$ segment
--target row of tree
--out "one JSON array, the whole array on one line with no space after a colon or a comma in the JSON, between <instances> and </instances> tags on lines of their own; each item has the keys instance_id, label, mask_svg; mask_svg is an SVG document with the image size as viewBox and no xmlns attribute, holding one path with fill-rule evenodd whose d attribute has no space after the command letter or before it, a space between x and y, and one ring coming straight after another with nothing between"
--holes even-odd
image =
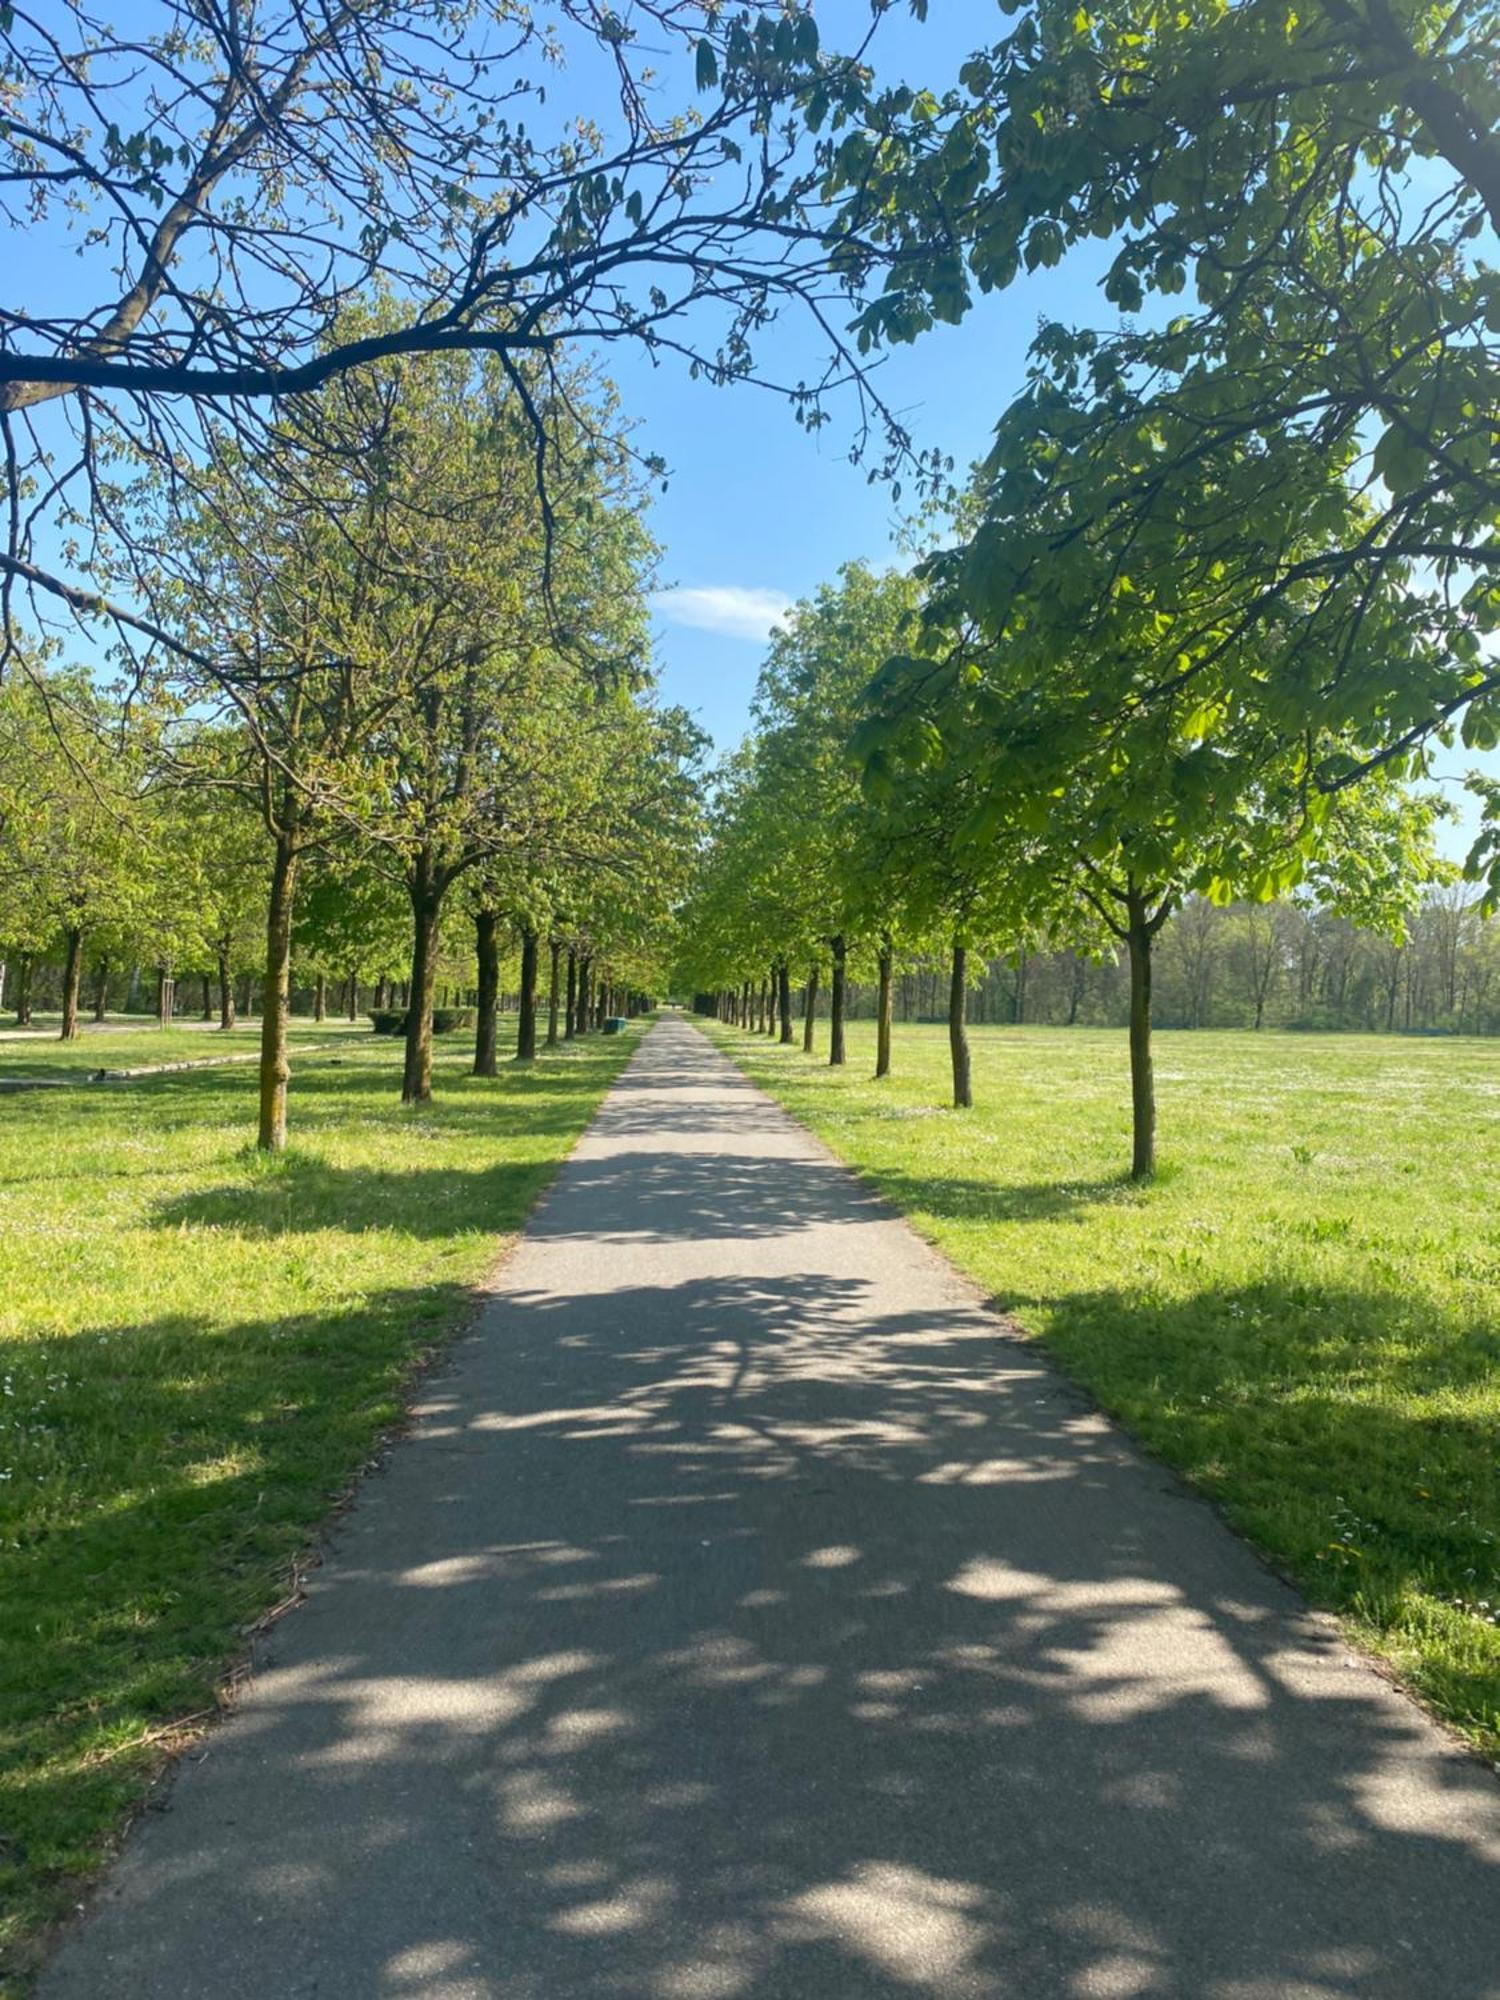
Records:
<instances>
[{"instance_id":1,"label":"row of tree","mask_svg":"<svg viewBox=\"0 0 1500 2000\"><path fill-rule=\"evenodd\" d=\"M538 960L549 952L553 994L567 969L570 1019L587 1024L605 999L653 989L662 930L694 841L699 733L652 695L645 598L656 554L643 525L638 482L607 391L579 371L530 381L494 362L463 355L399 357L345 373L320 397L285 404L263 450L247 457L234 433L214 431L190 491L148 477L132 493L131 588L170 643L124 692L33 655L0 696L0 938L15 957L62 952L64 1035L76 1033L84 961L146 956L168 981L178 970L212 971L227 1020L231 977L258 932L262 1009L261 1145L284 1144L293 962L344 980L402 975L408 994L403 1098L419 1103L431 1095L434 994L445 959L477 993L480 1073L493 1073L501 945L514 935L521 946L519 1060L536 1056ZM536 416L549 441L544 464L535 459ZM355 316L378 331L387 310Z\"/></svg>"},{"instance_id":2,"label":"row of tree","mask_svg":"<svg viewBox=\"0 0 1500 2000\"><path fill-rule=\"evenodd\" d=\"M775 1029L793 1042L794 987L801 987L804 1047L811 1049L821 987L828 982L829 1061L842 1064L853 981L873 983L877 1076L888 1074L898 983L943 956L955 1106L973 1101L967 1028L971 990L999 951L1020 968L1061 947L1072 957L1070 1017L1080 1018L1092 963L1096 1006L1117 984L1104 969L1122 966L1131 1049L1134 1173L1154 1170L1155 1108L1151 1039L1157 965L1181 960L1217 906L1253 898L1230 917L1255 965L1261 1019L1288 945L1275 897L1302 888L1329 922L1353 922L1383 933L1396 958L1427 883L1445 872L1431 844L1438 802L1408 789L1384 766L1335 796L1308 785L1305 737L1223 744L1211 718L1176 717L1162 708L1089 744L1077 716L1091 698L1087 664L1047 672L1023 647L1011 658L948 626L941 557L914 575L852 567L797 611L773 641L758 687L754 734L721 774L710 843L690 906L682 980L731 1020ZM1189 1018L1208 1019L1201 966L1189 980ZM1075 633L1073 656L1086 660L1089 648Z\"/></svg>"},{"instance_id":3,"label":"row of tree","mask_svg":"<svg viewBox=\"0 0 1500 2000\"><path fill-rule=\"evenodd\" d=\"M1408 920L1405 937L1363 928L1334 911L1295 901L1222 907L1193 896L1166 921L1157 943L1152 1015L1157 1025L1172 1028L1293 1029L1490 1035L1500 1033L1500 922L1485 916L1477 896L1456 884L1431 891ZM1068 949L1023 949L979 958L969 984L966 1019L972 1024L1123 1027L1129 1016L1129 964L1118 950L1095 956ZM950 969L941 957L902 956L896 965L891 1008L896 1023L935 1022L946 1018ZM846 1010L849 1019L879 1018L880 985L856 976L849 980ZM793 1013L806 1020L806 983L793 989ZM814 1015L827 1014L825 984L814 1000ZM714 995L698 994L699 1005L715 1012Z\"/></svg>"}]
</instances>

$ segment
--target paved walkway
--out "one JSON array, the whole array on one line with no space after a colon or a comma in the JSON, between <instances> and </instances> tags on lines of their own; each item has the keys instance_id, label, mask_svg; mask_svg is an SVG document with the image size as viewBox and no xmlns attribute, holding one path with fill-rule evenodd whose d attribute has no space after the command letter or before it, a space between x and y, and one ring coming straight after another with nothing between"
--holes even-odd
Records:
<instances>
[{"instance_id":1,"label":"paved walkway","mask_svg":"<svg viewBox=\"0 0 1500 2000\"><path fill-rule=\"evenodd\" d=\"M985 1315L948 1271L682 1022L651 1033L509 1264L480 1326L345 1525L305 1607L279 1625L245 1701L135 1833L114 1879L43 1985L47 2000L417 2000L1053 2000L1053 1996L1180 1996L1180 2000L1483 2000L1500 1994L1500 1789L1300 1607L1218 1523Z\"/></svg>"}]
</instances>

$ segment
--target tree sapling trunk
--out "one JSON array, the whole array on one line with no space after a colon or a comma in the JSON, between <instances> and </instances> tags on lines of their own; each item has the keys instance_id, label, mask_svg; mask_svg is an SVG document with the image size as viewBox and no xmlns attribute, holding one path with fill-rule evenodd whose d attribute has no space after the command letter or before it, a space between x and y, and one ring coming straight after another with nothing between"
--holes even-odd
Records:
<instances>
[{"instance_id":1,"label":"tree sapling trunk","mask_svg":"<svg viewBox=\"0 0 1500 2000\"><path fill-rule=\"evenodd\" d=\"M517 1039L514 1061L528 1064L535 1061L537 1052L537 997L538 937L535 929L528 926L523 928Z\"/></svg>"},{"instance_id":2,"label":"tree sapling trunk","mask_svg":"<svg viewBox=\"0 0 1500 2000\"><path fill-rule=\"evenodd\" d=\"M971 1059L966 1024L967 992L967 948L956 939L953 945L949 999L949 1031L953 1084L953 1102L956 1109L972 1107Z\"/></svg>"},{"instance_id":3,"label":"tree sapling trunk","mask_svg":"<svg viewBox=\"0 0 1500 2000\"><path fill-rule=\"evenodd\" d=\"M550 968L548 998L548 1023L545 1047L554 1048L559 1045L560 975L561 943L556 939L550 941Z\"/></svg>"},{"instance_id":4,"label":"tree sapling trunk","mask_svg":"<svg viewBox=\"0 0 1500 2000\"><path fill-rule=\"evenodd\" d=\"M883 1078L890 1073L891 1059L893 992L893 945L889 934L882 938L878 961L877 1044L875 1078Z\"/></svg>"},{"instance_id":5,"label":"tree sapling trunk","mask_svg":"<svg viewBox=\"0 0 1500 2000\"><path fill-rule=\"evenodd\" d=\"M1144 898L1132 887L1128 896L1129 921L1127 933L1130 979L1129 1039L1131 1072L1133 1137L1131 1177L1137 1180L1149 1179L1155 1171L1155 1133L1156 1119L1151 1031L1153 927L1148 920Z\"/></svg>"},{"instance_id":6,"label":"tree sapling trunk","mask_svg":"<svg viewBox=\"0 0 1500 2000\"><path fill-rule=\"evenodd\" d=\"M843 1066L846 1060L845 1040L846 976L846 939L840 934L830 940L832 952L832 975L830 1009L830 1066Z\"/></svg>"},{"instance_id":7,"label":"tree sapling trunk","mask_svg":"<svg viewBox=\"0 0 1500 2000\"><path fill-rule=\"evenodd\" d=\"M79 1018L79 994L82 968L83 936L82 929L76 926L66 932L66 954L63 979L61 1040L67 1041L78 1038L80 1033Z\"/></svg>"},{"instance_id":8,"label":"tree sapling trunk","mask_svg":"<svg viewBox=\"0 0 1500 2000\"><path fill-rule=\"evenodd\" d=\"M418 854L408 883L413 919L413 954L407 1006L407 1024L402 1093L403 1103L427 1103L431 1098L433 1011L436 978L438 934L444 888L427 853Z\"/></svg>"},{"instance_id":9,"label":"tree sapling trunk","mask_svg":"<svg viewBox=\"0 0 1500 2000\"><path fill-rule=\"evenodd\" d=\"M814 1049L816 1019L820 985L820 967L815 963L810 967L806 984L802 1047L804 1053L812 1053Z\"/></svg>"},{"instance_id":10,"label":"tree sapling trunk","mask_svg":"<svg viewBox=\"0 0 1500 2000\"><path fill-rule=\"evenodd\" d=\"M287 1093L289 1080L288 1027L290 1012L292 927L298 856L292 841L285 836L277 838L267 912L266 965L262 1011L258 1147L276 1153L285 1147L287 1124Z\"/></svg>"},{"instance_id":11,"label":"tree sapling trunk","mask_svg":"<svg viewBox=\"0 0 1500 2000\"><path fill-rule=\"evenodd\" d=\"M475 916L475 934L478 981L475 1051L472 1074L493 1078L497 1073L497 1020L499 997L498 917L495 910L479 910Z\"/></svg>"},{"instance_id":12,"label":"tree sapling trunk","mask_svg":"<svg viewBox=\"0 0 1500 2000\"><path fill-rule=\"evenodd\" d=\"M220 1031L228 1031L234 1028L236 1018L234 983L232 977L228 947L221 947L218 952L219 1018Z\"/></svg>"}]
</instances>

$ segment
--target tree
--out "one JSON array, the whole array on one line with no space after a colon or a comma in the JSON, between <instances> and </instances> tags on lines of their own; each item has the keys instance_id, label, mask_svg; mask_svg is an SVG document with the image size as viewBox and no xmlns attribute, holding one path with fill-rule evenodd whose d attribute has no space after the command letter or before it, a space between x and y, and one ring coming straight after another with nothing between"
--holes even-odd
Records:
<instances>
[{"instance_id":1,"label":"tree","mask_svg":"<svg viewBox=\"0 0 1500 2000\"><path fill-rule=\"evenodd\" d=\"M101 611L97 583L47 571L35 546L60 494L89 532L85 567L127 528L110 487L122 462L144 462L194 488L208 422L233 428L245 457L259 453L265 406L312 393L350 369L408 353L485 352L520 386L578 338L675 354L713 381L756 378L755 339L784 304L804 305L828 340L824 376L786 387L803 422L818 423L823 389L858 372L829 311L858 287L865 260L829 251L814 133L858 116L869 74L859 60L821 53L811 12L762 0L720 10L644 0L626 14L547 1L534 10L503 0L361 0L311 13L288 0L201 9L162 0L123 36L70 0L51 29L23 9L0 14L7 111L0 133L0 217L18 232L63 225L76 232L68 285L10 302L0 352L12 533L0 558L7 605L18 582L91 618ZM616 85L612 115L555 119L545 105L548 78L567 59ZM382 327L354 326L348 302L382 287L403 302ZM159 639L163 628L127 597L105 608L124 635Z\"/></svg>"},{"instance_id":2,"label":"tree","mask_svg":"<svg viewBox=\"0 0 1500 2000\"><path fill-rule=\"evenodd\" d=\"M35 957L60 941L63 951L61 1039L79 1035L80 988L87 943L95 934L142 914L152 869L142 796L152 723L139 715L132 721L82 674L33 661L28 674L0 691L0 904L7 941L25 955L18 994L18 1016L30 1017L29 976Z\"/></svg>"},{"instance_id":3,"label":"tree","mask_svg":"<svg viewBox=\"0 0 1500 2000\"><path fill-rule=\"evenodd\" d=\"M1044 328L1038 363L1062 387L1086 381L1085 411L1055 413L1056 462L1033 464L1037 494L1088 487L1074 516L1113 538L1128 571L1144 538L1166 537L1197 588L1203 630L1257 645L1271 719L1333 729L1327 764L1311 775L1320 788L1343 789L1370 768L1408 758L1461 713L1466 741L1488 747L1500 733L1500 679L1482 644L1500 618L1493 413L1500 404L1500 279L1475 253L1476 240L1500 219L1500 154L1491 111L1500 22L1493 9L1442 11L1382 0L1253 0L1228 10L1201 0L1165 12L1133 0L1077 10L1030 0L1001 42L975 54L943 100L891 90L872 109L870 128L842 138L831 171L849 234L891 258L885 291L860 316L860 337L872 347L964 313L975 290L1003 287L1093 237L1111 245L1103 289L1125 318L1102 332ZM1002 534L981 529L972 547L973 588L1008 591L1017 559ZM1204 663L1176 630L1162 636L1159 673L1139 698L1165 700ZM1387 621L1399 615L1422 644L1370 646L1368 603ZM1311 622L1285 615L1310 579L1330 584ZM1327 495L1327 469L1365 492L1359 511ZM1280 532L1298 513L1325 528L1314 549ZM1221 467L1216 505L1202 506L1204 463ZM1401 194L1411 162L1426 169L1421 200ZM1068 607L1081 618L1098 600L1073 592Z\"/></svg>"},{"instance_id":4,"label":"tree","mask_svg":"<svg viewBox=\"0 0 1500 2000\"><path fill-rule=\"evenodd\" d=\"M1044 381L1006 416L977 490L980 525L970 539L927 560L929 643L923 652L892 658L876 687L865 753L876 781L937 766L971 774L973 812L956 836L960 846L1004 853L1008 891L1022 915L1059 891L1079 895L1127 950L1131 981L1132 1174L1145 1179L1154 1171L1156 1118L1151 1046L1153 950L1164 923L1190 892L1264 899L1295 886L1320 857L1339 893L1395 896L1428 864L1430 809L1393 803L1383 776L1365 802L1318 785L1318 774L1349 760L1342 706L1330 697L1327 722L1315 726L1302 701L1285 696L1275 626L1268 645L1218 608L1219 578L1184 556L1179 535L1162 526L1123 545L1095 508L1089 402ZM1342 538L1363 512L1334 465L1323 467L1312 512L1308 484L1280 497L1277 514L1236 530L1276 561L1299 559L1299 583L1282 595L1280 618L1294 625L1310 685L1393 674L1393 663L1425 646L1393 577L1376 594L1307 560ZM1225 509L1225 462L1206 453L1190 495L1179 477L1174 521ZM1360 650L1349 654L1343 617L1321 618L1351 593L1361 599ZM1153 450L1149 428L1131 442L1142 465ZM1375 821L1391 833L1390 845L1370 835ZM1326 655L1307 634L1328 636Z\"/></svg>"}]
</instances>

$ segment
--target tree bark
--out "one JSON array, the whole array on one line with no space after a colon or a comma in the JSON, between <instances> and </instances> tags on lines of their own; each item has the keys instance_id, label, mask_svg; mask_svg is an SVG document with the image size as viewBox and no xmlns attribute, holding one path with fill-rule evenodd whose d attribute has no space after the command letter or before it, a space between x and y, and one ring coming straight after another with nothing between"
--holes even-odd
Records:
<instances>
[{"instance_id":1,"label":"tree bark","mask_svg":"<svg viewBox=\"0 0 1500 2000\"><path fill-rule=\"evenodd\" d=\"M298 856L291 839L281 836L276 843L267 913L265 978L262 1006L259 1125L257 1143L261 1149L277 1153L285 1147L287 1124L287 1094L289 1081L288 1028L290 1009L291 943Z\"/></svg>"},{"instance_id":2,"label":"tree bark","mask_svg":"<svg viewBox=\"0 0 1500 2000\"><path fill-rule=\"evenodd\" d=\"M561 943L554 938L550 944L550 969L548 999L548 1022L545 1047L552 1048L559 1046L560 976Z\"/></svg>"},{"instance_id":3,"label":"tree bark","mask_svg":"<svg viewBox=\"0 0 1500 2000\"><path fill-rule=\"evenodd\" d=\"M891 1060L893 990L893 950L891 938L887 935L882 938L878 961L877 1042L875 1078L882 1078L890 1074Z\"/></svg>"},{"instance_id":4,"label":"tree bark","mask_svg":"<svg viewBox=\"0 0 1500 2000\"><path fill-rule=\"evenodd\" d=\"M94 1021L101 1024L106 1020L109 994L110 968L109 960L105 958L100 961L96 970L94 1009Z\"/></svg>"},{"instance_id":5,"label":"tree bark","mask_svg":"<svg viewBox=\"0 0 1500 2000\"><path fill-rule=\"evenodd\" d=\"M585 953L580 959L578 973L577 1016L577 1036L585 1036L590 1032L591 1020L592 959Z\"/></svg>"},{"instance_id":6,"label":"tree bark","mask_svg":"<svg viewBox=\"0 0 1500 2000\"><path fill-rule=\"evenodd\" d=\"M789 962L784 958L780 963L777 971L780 1024L780 1044L784 1046L794 1046L794 1040Z\"/></svg>"},{"instance_id":7,"label":"tree bark","mask_svg":"<svg viewBox=\"0 0 1500 2000\"><path fill-rule=\"evenodd\" d=\"M402 1103L425 1103L431 1100L432 1041L438 929L445 886L433 865L430 854L423 852L416 857L407 883L413 918L413 948L407 1007L407 1027L402 1092Z\"/></svg>"},{"instance_id":8,"label":"tree bark","mask_svg":"<svg viewBox=\"0 0 1500 2000\"><path fill-rule=\"evenodd\" d=\"M201 1019L205 1022L211 1021L213 1017L212 990L210 976L205 972L201 977L201 996L202 1000Z\"/></svg>"},{"instance_id":9,"label":"tree bark","mask_svg":"<svg viewBox=\"0 0 1500 2000\"><path fill-rule=\"evenodd\" d=\"M491 1078L497 1075L497 1020L499 996L498 914L493 910L479 910L475 916L476 950L478 977L475 1053L472 1074Z\"/></svg>"},{"instance_id":10,"label":"tree bark","mask_svg":"<svg viewBox=\"0 0 1500 2000\"><path fill-rule=\"evenodd\" d=\"M847 989L846 968L846 940L842 933L830 939L833 961L830 1011L830 1066L843 1066L846 1060L845 1041L845 1016Z\"/></svg>"},{"instance_id":11,"label":"tree bark","mask_svg":"<svg viewBox=\"0 0 1500 2000\"><path fill-rule=\"evenodd\" d=\"M357 968L349 971L347 982L347 1020L352 1024L358 1020L359 974Z\"/></svg>"},{"instance_id":12,"label":"tree bark","mask_svg":"<svg viewBox=\"0 0 1500 2000\"><path fill-rule=\"evenodd\" d=\"M233 1029L236 1018L235 1000L229 953L227 948L221 948L218 953L219 1008L221 1032Z\"/></svg>"},{"instance_id":13,"label":"tree bark","mask_svg":"<svg viewBox=\"0 0 1500 2000\"><path fill-rule=\"evenodd\" d=\"M528 1064L535 1061L537 1052L537 997L538 937L535 929L528 926L523 928L517 1039L514 1061Z\"/></svg>"},{"instance_id":14,"label":"tree bark","mask_svg":"<svg viewBox=\"0 0 1500 2000\"><path fill-rule=\"evenodd\" d=\"M1147 919L1144 899L1131 889L1128 900L1129 922L1127 936L1130 977L1129 1039L1131 1071L1133 1139L1131 1177L1138 1180L1151 1178L1155 1168L1155 1131L1156 1121L1151 1030L1153 933Z\"/></svg>"},{"instance_id":15,"label":"tree bark","mask_svg":"<svg viewBox=\"0 0 1500 2000\"><path fill-rule=\"evenodd\" d=\"M169 968L164 965L158 968L156 1012L159 1028L164 1029L170 1027L175 999L175 983Z\"/></svg>"},{"instance_id":16,"label":"tree bark","mask_svg":"<svg viewBox=\"0 0 1500 2000\"><path fill-rule=\"evenodd\" d=\"M820 985L820 968L815 962L809 969L806 986L802 1049L804 1053L812 1053L814 1049L816 1016Z\"/></svg>"},{"instance_id":17,"label":"tree bark","mask_svg":"<svg viewBox=\"0 0 1500 2000\"><path fill-rule=\"evenodd\" d=\"M576 948L570 946L567 955L564 1040L571 1041L577 1037L578 964Z\"/></svg>"},{"instance_id":18,"label":"tree bark","mask_svg":"<svg viewBox=\"0 0 1500 2000\"><path fill-rule=\"evenodd\" d=\"M967 947L955 939L952 949L948 1018L953 1084L954 1108L972 1107L971 1056L966 1027L967 1003Z\"/></svg>"},{"instance_id":19,"label":"tree bark","mask_svg":"<svg viewBox=\"0 0 1500 2000\"><path fill-rule=\"evenodd\" d=\"M321 971L316 974L314 992L314 1023L323 1023L326 1017L326 975Z\"/></svg>"},{"instance_id":20,"label":"tree bark","mask_svg":"<svg viewBox=\"0 0 1500 2000\"><path fill-rule=\"evenodd\" d=\"M83 944L83 934L80 927L75 926L66 933L66 955L63 978L61 1040L68 1041L79 1037L79 992L81 979Z\"/></svg>"},{"instance_id":21,"label":"tree bark","mask_svg":"<svg viewBox=\"0 0 1500 2000\"><path fill-rule=\"evenodd\" d=\"M30 951L18 954L15 993L15 1013L16 1025L23 1027L31 1025L32 1014L31 993L33 955Z\"/></svg>"}]
</instances>

